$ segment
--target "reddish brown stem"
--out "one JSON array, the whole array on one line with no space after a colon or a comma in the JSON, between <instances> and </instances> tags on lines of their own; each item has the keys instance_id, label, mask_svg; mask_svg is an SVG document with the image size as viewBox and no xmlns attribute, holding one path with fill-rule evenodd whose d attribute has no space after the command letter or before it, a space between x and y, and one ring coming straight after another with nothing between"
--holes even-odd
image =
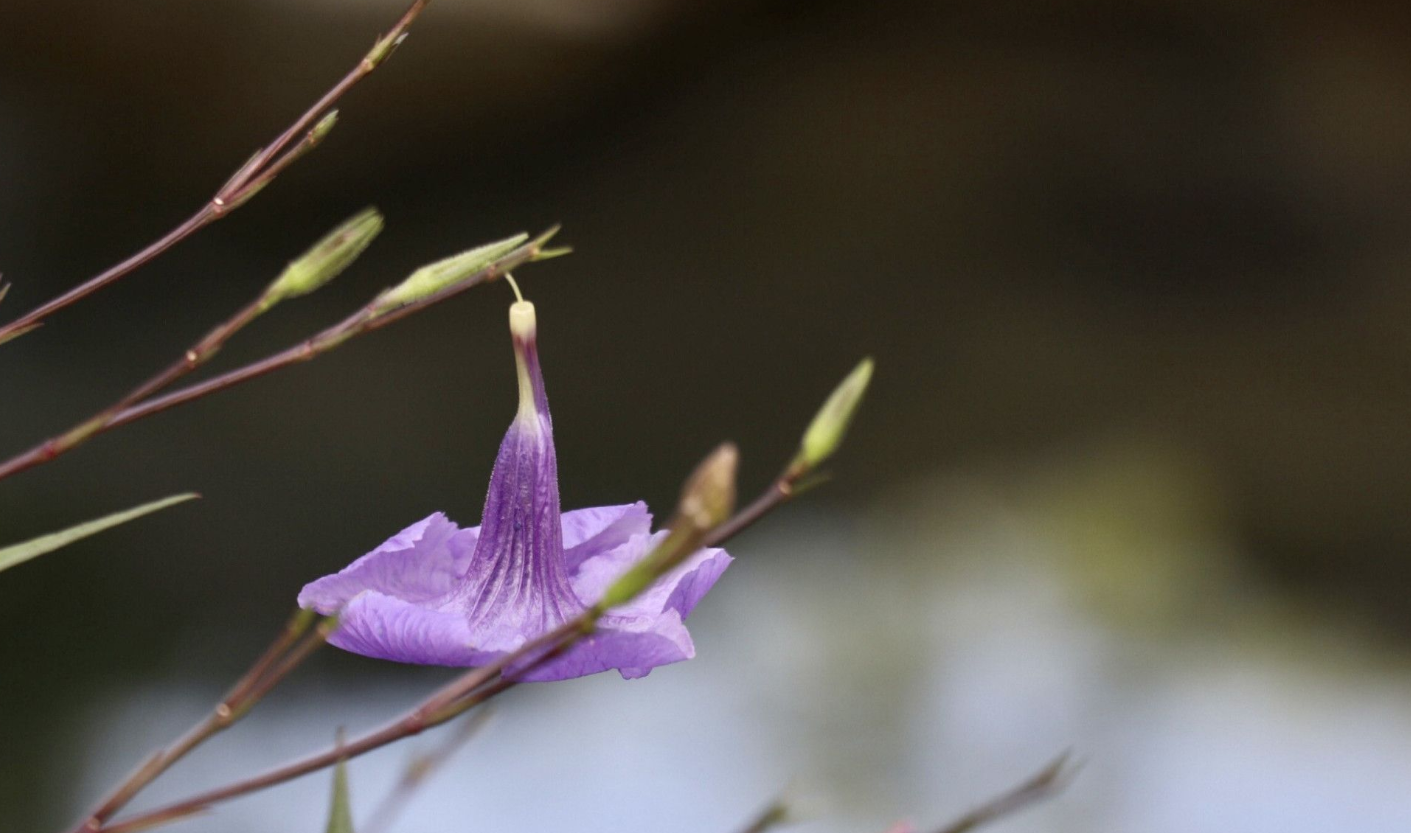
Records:
<instances>
[{"instance_id":1,"label":"reddish brown stem","mask_svg":"<svg viewBox=\"0 0 1411 833\"><path fill-rule=\"evenodd\" d=\"M1021 784L993 798L957 819L938 829L935 833L966 833L1052 796L1063 789L1076 773L1077 767L1071 764L1070 754L1064 753Z\"/></svg>"},{"instance_id":2,"label":"reddish brown stem","mask_svg":"<svg viewBox=\"0 0 1411 833\"><path fill-rule=\"evenodd\" d=\"M213 204L207 203L192 216L140 251L85 282L52 299L0 328L0 342L6 341L25 330L32 329L52 313L72 304L142 266L212 221L216 215Z\"/></svg>"},{"instance_id":3,"label":"reddish brown stem","mask_svg":"<svg viewBox=\"0 0 1411 833\"><path fill-rule=\"evenodd\" d=\"M796 475L786 472L769 485L756 499L706 536L704 545L714 547L735 536L749 527L780 505L792 499L795 493Z\"/></svg>"},{"instance_id":4,"label":"reddish brown stem","mask_svg":"<svg viewBox=\"0 0 1411 833\"><path fill-rule=\"evenodd\" d=\"M488 721L491 712L488 708L479 711L467 718L454 734L432 751L418 756L410 762L397 783L359 829L363 833L381 833L391 828L400 813L407 805L421 786L463 746L476 736Z\"/></svg>"},{"instance_id":5,"label":"reddish brown stem","mask_svg":"<svg viewBox=\"0 0 1411 833\"><path fill-rule=\"evenodd\" d=\"M439 293L391 311L378 314L370 307L361 309L341 322L294 346L245 366L163 396L150 397L205 361L232 335L259 312L260 299L217 328L177 362L108 408L62 435L49 439L0 464L0 480L52 460L69 450L101 433L286 367L312 359L352 338L371 332L452 297L538 257L544 243L556 232L555 228L511 252L482 271Z\"/></svg>"},{"instance_id":6,"label":"reddish brown stem","mask_svg":"<svg viewBox=\"0 0 1411 833\"><path fill-rule=\"evenodd\" d=\"M138 386L105 409L61 434L44 441L13 459L0 464L0 479L56 458L109 428L123 411L162 390L194 370L211 357L236 333L261 313L265 307L265 299L262 295L212 331L171 365Z\"/></svg>"},{"instance_id":7,"label":"reddish brown stem","mask_svg":"<svg viewBox=\"0 0 1411 833\"><path fill-rule=\"evenodd\" d=\"M79 285L23 315L0 328L0 344L36 326L53 313L73 304L148 263L170 248L236 208L267 183L300 152L299 146L289 149L291 144L308 131L348 90L374 70L381 62L364 57L359 63L281 134L238 170L212 198L189 218L137 253ZM383 40L399 41L430 0L415 0Z\"/></svg>"},{"instance_id":8,"label":"reddish brown stem","mask_svg":"<svg viewBox=\"0 0 1411 833\"><path fill-rule=\"evenodd\" d=\"M170 745L157 751L115 787L75 829L73 833L89 833L100 830L105 822L124 807L135 795L198 745L227 728L252 708L275 684L281 680L326 639L329 628L322 626L291 652L295 644L317 617L311 613L299 610L264 653L209 714ZM175 820L197 812L201 808L184 808L151 820L157 823L164 819Z\"/></svg>"},{"instance_id":9,"label":"reddish brown stem","mask_svg":"<svg viewBox=\"0 0 1411 833\"><path fill-rule=\"evenodd\" d=\"M154 820L169 818L177 819L220 802L261 790L331 766L342 760L348 760L408 737L414 736L449 719L432 722L425 719L417 709L401 718L354 740L255 776L215 789L100 829L109 833L127 833L150 826ZM515 682L501 679L484 687L463 699L458 714L488 700L513 686Z\"/></svg>"},{"instance_id":10,"label":"reddish brown stem","mask_svg":"<svg viewBox=\"0 0 1411 833\"><path fill-rule=\"evenodd\" d=\"M489 664L466 672L441 688L399 719L354 740L257 775L216 788L103 828L108 833L131 833L162 818L177 818L220 802L267 788L369 752L446 722L517 684L516 680L504 678L501 673L508 667L527 660L529 665L515 673L520 676L562 652L591 632L603 611L595 607ZM707 533L683 538L677 554L660 562L658 575L667 571L706 541L717 545L730 537ZM756 520L783 501L768 497L767 493L744 511L752 513L749 521ZM716 528L742 530L747 523L735 523L737 516Z\"/></svg>"}]
</instances>

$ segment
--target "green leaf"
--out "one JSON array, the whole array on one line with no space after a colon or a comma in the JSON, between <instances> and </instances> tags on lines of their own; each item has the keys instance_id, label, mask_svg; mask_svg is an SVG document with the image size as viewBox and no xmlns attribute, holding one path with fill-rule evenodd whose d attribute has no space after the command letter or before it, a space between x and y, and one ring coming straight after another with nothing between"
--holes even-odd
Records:
<instances>
[{"instance_id":1,"label":"green leaf","mask_svg":"<svg viewBox=\"0 0 1411 833\"><path fill-rule=\"evenodd\" d=\"M48 553L95 534L173 505L201 497L194 493L187 493L159 500L17 544L0 549L0 572L37 557Z\"/></svg>"},{"instance_id":2,"label":"green leaf","mask_svg":"<svg viewBox=\"0 0 1411 833\"><path fill-rule=\"evenodd\" d=\"M349 794L346 759L340 759L334 769L331 803L326 833L354 833Z\"/></svg>"}]
</instances>

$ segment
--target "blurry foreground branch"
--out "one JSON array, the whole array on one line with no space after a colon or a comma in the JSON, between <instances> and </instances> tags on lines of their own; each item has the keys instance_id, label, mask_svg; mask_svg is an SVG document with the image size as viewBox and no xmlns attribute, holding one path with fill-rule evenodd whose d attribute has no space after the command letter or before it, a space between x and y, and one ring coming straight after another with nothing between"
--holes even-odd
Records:
<instances>
[{"instance_id":1,"label":"blurry foreground branch","mask_svg":"<svg viewBox=\"0 0 1411 833\"><path fill-rule=\"evenodd\" d=\"M982 826L1006 817L1053 796L1065 788L1076 774L1079 766L1072 762L1070 753L1065 752L1034 775L1019 785L993 798L953 821L937 829L934 833L968 833ZM890 832L903 833L915 829L906 824L898 824Z\"/></svg>"},{"instance_id":2,"label":"blurry foreground branch","mask_svg":"<svg viewBox=\"0 0 1411 833\"><path fill-rule=\"evenodd\" d=\"M738 449L726 442L705 458L686 482L665 539L609 586L601 599L582 614L482 667L471 669L438 690L406 714L379 729L291 763L184 799L111 825L87 828L115 833L129 833L198 813L217 803L252 793L336 764L340 759L351 759L449 721L518 684L518 680L594 632L598 620L610 609L626 604L700 548L719 545L784 502L791 493L779 490L779 482L797 482L811 475L838 448L870 378L871 362L866 360L832 395L807 431L799 453L782 477L744 510L734 515Z\"/></svg>"},{"instance_id":3,"label":"blurry foreground branch","mask_svg":"<svg viewBox=\"0 0 1411 833\"><path fill-rule=\"evenodd\" d=\"M471 715L449 736L438 746L428 752L417 754L407 765L398 781L361 827L361 833L387 833L420 787L456 753L478 734L488 722L493 712L488 707Z\"/></svg>"}]
</instances>

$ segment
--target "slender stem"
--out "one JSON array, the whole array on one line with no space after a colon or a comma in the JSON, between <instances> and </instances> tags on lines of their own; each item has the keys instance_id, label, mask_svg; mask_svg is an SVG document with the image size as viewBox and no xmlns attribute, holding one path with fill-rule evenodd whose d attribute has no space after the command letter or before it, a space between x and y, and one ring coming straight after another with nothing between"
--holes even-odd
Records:
<instances>
[{"instance_id":1,"label":"slender stem","mask_svg":"<svg viewBox=\"0 0 1411 833\"><path fill-rule=\"evenodd\" d=\"M24 330L30 329L54 312L68 306L142 266L209 223L217 216L214 206L208 202L194 214L140 251L85 282L52 299L0 328L0 343Z\"/></svg>"},{"instance_id":2,"label":"slender stem","mask_svg":"<svg viewBox=\"0 0 1411 833\"><path fill-rule=\"evenodd\" d=\"M226 215L251 197L285 167L318 139L312 134L285 154L285 150L331 109L348 90L374 70L385 56L385 51L376 60L371 52L281 134L238 170L212 198L191 216L145 248L92 278L23 315L0 328L0 343L36 326L51 314L80 300L141 267L205 226ZM430 0L415 0L388 34L378 44L399 42Z\"/></svg>"},{"instance_id":3,"label":"slender stem","mask_svg":"<svg viewBox=\"0 0 1411 833\"><path fill-rule=\"evenodd\" d=\"M64 433L50 438L10 460L0 464L0 479L53 460L107 429L122 412L165 388L205 363L237 332L249 323L267 308L266 295L262 295L213 330L184 353L180 359L153 376L95 415L79 423Z\"/></svg>"},{"instance_id":4,"label":"slender stem","mask_svg":"<svg viewBox=\"0 0 1411 833\"><path fill-rule=\"evenodd\" d=\"M789 807L783 798L778 798L759 813L738 832L741 833L762 833L789 822Z\"/></svg>"},{"instance_id":5,"label":"slender stem","mask_svg":"<svg viewBox=\"0 0 1411 833\"><path fill-rule=\"evenodd\" d=\"M301 134L305 132L349 90L378 67L387 53L375 57L376 47L369 53L332 88L262 151L255 158L247 167L251 172L242 182L227 184L225 190L227 194L236 194L248 183L257 178L257 172L262 169ZM383 43L397 44L403 39L414 22L431 0L414 0L390 31L379 40L379 45Z\"/></svg>"},{"instance_id":6,"label":"slender stem","mask_svg":"<svg viewBox=\"0 0 1411 833\"><path fill-rule=\"evenodd\" d=\"M299 611L289 621L286 626L261 656L209 714L168 746L157 751L119 783L75 829L75 833L89 833L100 830L105 822L125 806L135 795L197 746L230 726L246 713L282 678L324 641L328 631L322 626L302 642L299 650L289 653L290 649L309 628L316 616L306 611ZM184 817L195 810L177 810L168 817L173 820ZM272 675L269 671L281 658L285 659Z\"/></svg>"},{"instance_id":7,"label":"slender stem","mask_svg":"<svg viewBox=\"0 0 1411 833\"><path fill-rule=\"evenodd\" d=\"M335 617L324 620L314 631L306 636L266 674L258 678L240 700L231 704L229 708L230 716L227 720L227 725L244 716L248 711L308 658L314 651L323 646L337 625Z\"/></svg>"},{"instance_id":8,"label":"slender stem","mask_svg":"<svg viewBox=\"0 0 1411 833\"><path fill-rule=\"evenodd\" d=\"M283 368L316 358L350 339L369 333L449 299L481 283L493 280L509 270L538 258L544 242L557 230L552 229L478 273L443 291L381 315L373 315L368 308L361 309L345 320L294 346L240 368L165 395L147 400L124 411L115 418L108 428L115 428L176 406L226 389Z\"/></svg>"},{"instance_id":9,"label":"slender stem","mask_svg":"<svg viewBox=\"0 0 1411 833\"><path fill-rule=\"evenodd\" d=\"M246 701L251 690L269 671L272 666L292 648L299 638L306 633L318 615L312 611L300 610L293 614L280 635L232 687L216 708L216 712L226 712L233 715L235 707L239 704Z\"/></svg>"},{"instance_id":10,"label":"slender stem","mask_svg":"<svg viewBox=\"0 0 1411 833\"><path fill-rule=\"evenodd\" d=\"M778 476L756 499L725 522L706 535L704 542L706 546L716 547L748 528L779 506L791 500L797 493L796 485L809 471L791 467Z\"/></svg>"},{"instance_id":11,"label":"slender stem","mask_svg":"<svg viewBox=\"0 0 1411 833\"><path fill-rule=\"evenodd\" d=\"M1076 767L1070 764L1070 754L1064 753L1021 784L993 798L957 819L938 829L935 833L964 833L1016 812L1057 793L1065 787L1076 772Z\"/></svg>"},{"instance_id":12,"label":"slender stem","mask_svg":"<svg viewBox=\"0 0 1411 833\"><path fill-rule=\"evenodd\" d=\"M495 279L509 270L539 257L544 243L558 229L553 229L506 255L480 272L441 292L391 311L378 314L370 307L362 308L344 320L285 350L237 369L162 396L152 396L205 362L238 330L260 313L263 296L214 330L175 363L125 396L121 400L63 434L45 441L0 464L0 480L50 461L101 433L286 367L310 360L337 347L349 339L366 334L455 296L480 283Z\"/></svg>"},{"instance_id":13,"label":"slender stem","mask_svg":"<svg viewBox=\"0 0 1411 833\"><path fill-rule=\"evenodd\" d=\"M333 765L339 761L351 759L394 742L420 733L450 718L435 722L418 722L415 712L356 739L256 776L215 789L103 828L108 833L127 833L150 826L153 820L166 817L179 818L223 801L273 786ZM483 703L514 685L513 681L499 680L468 697L461 711Z\"/></svg>"},{"instance_id":14,"label":"slender stem","mask_svg":"<svg viewBox=\"0 0 1411 833\"><path fill-rule=\"evenodd\" d=\"M513 673L518 678L562 652L593 631L597 621L605 611L596 606L484 667L472 669L451 681L401 717L352 741L276 768L184 799L100 829L109 833L131 833L169 815L176 818L223 801L268 788L390 744L446 722L518 684L516 679L505 678L502 672L509 666L527 663ZM730 537L703 531L699 534L682 536L677 545L679 552L657 562L658 575L666 572L705 543L718 545ZM781 503L781 499L764 500L769 491L744 511L716 528L729 531L742 529L749 524L737 521L748 512L751 523Z\"/></svg>"},{"instance_id":15,"label":"slender stem","mask_svg":"<svg viewBox=\"0 0 1411 833\"><path fill-rule=\"evenodd\" d=\"M436 748L411 760L397 783L359 829L364 833L382 833L390 829L399 815L419 788L462 747L477 735L488 722L491 711L485 708L470 716L446 741Z\"/></svg>"}]
</instances>

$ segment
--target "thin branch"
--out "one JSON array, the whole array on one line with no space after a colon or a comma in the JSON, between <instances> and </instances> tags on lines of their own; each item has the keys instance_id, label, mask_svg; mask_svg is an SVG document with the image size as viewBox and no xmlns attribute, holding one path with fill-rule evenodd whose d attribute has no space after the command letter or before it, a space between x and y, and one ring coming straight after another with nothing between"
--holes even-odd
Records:
<instances>
[{"instance_id":1,"label":"thin branch","mask_svg":"<svg viewBox=\"0 0 1411 833\"><path fill-rule=\"evenodd\" d=\"M706 538L705 545L715 547L743 531L784 503L790 501L795 495L794 485L798 477L787 473L782 474L773 482L749 505L719 527Z\"/></svg>"},{"instance_id":2,"label":"thin branch","mask_svg":"<svg viewBox=\"0 0 1411 833\"><path fill-rule=\"evenodd\" d=\"M415 0L389 32L378 40L371 51L335 85L273 141L255 154L196 212L167 233L138 252L94 277L34 309L0 328L0 344L38 326L48 316L88 296L146 264L207 225L225 216L248 200L298 157L318 143L331 124L332 107L347 91L377 68L404 36L430 0Z\"/></svg>"},{"instance_id":3,"label":"thin branch","mask_svg":"<svg viewBox=\"0 0 1411 833\"><path fill-rule=\"evenodd\" d=\"M263 294L212 331L171 365L141 384L106 408L63 433L47 439L25 452L0 465L0 480L30 468L53 460L111 426L114 420L125 410L167 387L203 364L237 332L259 315L265 308Z\"/></svg>"},{"instance_id":4,"label":"thin branch","mask_svg":"<svg viewBox=\"0 0 1411 833\"><path fill-rule=\"evenodd\" d=\"M1019 811L1056 794L1069 785L1079 766L1072 763L1070 753L1065 752L1037 773L1019 785L995 797L952 822L938 829L935 833L967 833L981 826Z\"/></svg>"},{"instance_id":5,"label":"thin branch","mask_svg":"<svg viewBox=\"0 0 1411 833\"><path fill-rule=\"evenodd\" d=\"M183 389L145 401L119 414L109 427L114 428L198 398L220 391L280 369L316 358L350 339L367 334L453 297L479 284L499 278L512 269L550 254L543 246L559 229L555 226L523 246L509 253L481 271L442 291L386 313L375 313L371 306L361 309L345 320L294 346L240 368Z\"/></svg>"},{"instance_id":6,"label":"thin branch","mask_svg":"<svg viewBox=\"0 0 1411 833\"><path fill-rule=\"evenodd\" d=\"M150 825L156 818L193 811L264 789L353 758L440 725L510 689L535 668L557 656L594 631L597 621L608 610L603 601L572 619L485 666L472 669L442 687L398 719L346 743L268 771L196 795L100 829L109 833L127 833ZM731 491L733 495L733 446L726 445L707 459L688 482L677 516L669 526L671 534L638 564L650 565L653 577L663 575L708 541L723 543L723 538L711 535L713 530L730 526L730 521L701 526L699 497L692 494L692 484L703 481L701 471L724 452L731 458ZM506 678L502 672L513 666L515 679ZM645 582L636 592L644 590L651 582Z\"/></svg>"},{"instance_id":7,"label":"thin branch","mask_svg":"<svg viewBox=\"0 0 1411 833\"><path fill-rule=\"evenodd\" d=\"M492 714L491 710L487 708L472 714L439 746L429 752L418 755L409 762L398 782L359 829L364 833L384 833L389 830L419 788L457 752L479 733L487 724Z\"/></svg>"},{"instance_id":8,"label":"thin branch","mask_svg":"<svg viewBox=\"0 0 1411 833\"><path fill-rule=\"evenodd\" d=\"M296 666L325 641L332 627L327 621L306 635L317 616L310 611L299 611L289 621L280 634L211 712L170 745L156 752L118 784L75 829L73 833L90 833L99 829L145 787L196 747L235 723ZM204 808L179 808L152 820L153 824L184 818Z\"/></svg>"},{"instance_id":9,"label":"thin branch","mask_svg":"<svg viewBox=\"0 0 1411 833\"><path fill-rule=\"evenodd\" d=\"M516 682L502 678L492 683L486 684L511 663L520 661L556 640L576 641L576 636L581 634L582 622L576 619L571 622L484 667L475 669L459 677L402 717L344 744L273 769L199 794L112 825L88 829L119 833L148 828L157 817L181 818L186 814L234 798L265 789L336 764L341 759L351 759L442 724L514 686ZM434 705L454 693L458 695L448 700L449 708L433 712ZM467 694L461 692L463 688L478 689Z\"/></svg>"},{"instance_id":10,"label":"thin branch","mask_svg":"<svg viewBox=\"0 0 1411 833\"><path fill-rule=\"evenodd\" d=\"M203 364L231 336L258 313L262 301L258 300L216 329L174 364L98 414L63 434L45 441L0 464L0 480L47 462L100 434L142 418L234 386L282 368L310 360L339 346L350 339L366 334L455 296L474 286L499 277L509 270L541 257L544 244L558 230L556 226L446 290L390 311L382 312L370 305L312 337L285 350L240 368L162 396L146 398Z\"/></svg>"},{"instance_id":11,"label":"thin branch","mask_svg":"<svg viewBox=\"0 0 1411 833\"><path fill-rule=\"evenodd\" d=\"M756 815L738 833L762 833L784 825L790 823L790 808L784 797L776 799Z\"/></svg>"}]
</instances>

